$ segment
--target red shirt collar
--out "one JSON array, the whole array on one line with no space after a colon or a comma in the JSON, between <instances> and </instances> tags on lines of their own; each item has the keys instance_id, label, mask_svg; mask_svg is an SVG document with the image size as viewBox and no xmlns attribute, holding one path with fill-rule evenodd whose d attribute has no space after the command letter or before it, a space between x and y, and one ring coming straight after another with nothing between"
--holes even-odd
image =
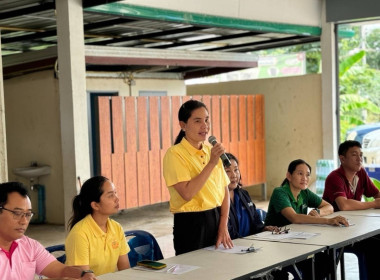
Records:
<instances>
[{"instance_id":1,"label":"red shirt collar","mask_svg":"<svg viewBox=\"0 0 380 280\"><path fill-rule=\"evenodd\" d=\"M11 258L13 253L18 246L18 243L14 241L13 241L10 247L9 251L8 251L4 249L2 249L9 260L10 262L11 260Z\"/></svg>"}]
</instances>

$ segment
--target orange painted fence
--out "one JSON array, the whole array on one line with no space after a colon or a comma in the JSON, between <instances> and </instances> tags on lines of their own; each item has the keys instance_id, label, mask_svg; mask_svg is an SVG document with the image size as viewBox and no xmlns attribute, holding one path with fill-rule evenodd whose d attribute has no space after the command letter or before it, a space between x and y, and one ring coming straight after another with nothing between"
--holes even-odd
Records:
<instances>
[{"instance_id":1,"label":"orange painted fence","mask_svg":"<svg viewBox=\"0 0 380 280\"><path fill-rule=\"evenodd\" d=\"M239 160L239 164L243 180L243 185L247 186L266 183L265 157L264 101L263 95L233 95L231 96L175 96L153 97L98 97L99 122L100 164L101 174L111 179L117 188L120 201L120 208L125 209L168 201L169 195L162 174L162 163L165 152L173 143L180 129L177 116L179 107L189 99L201 100L208 107L211 120L211 131L208 135L214 135L224 146L227 151L235 155Z\"/></svg>"}]
</instances>

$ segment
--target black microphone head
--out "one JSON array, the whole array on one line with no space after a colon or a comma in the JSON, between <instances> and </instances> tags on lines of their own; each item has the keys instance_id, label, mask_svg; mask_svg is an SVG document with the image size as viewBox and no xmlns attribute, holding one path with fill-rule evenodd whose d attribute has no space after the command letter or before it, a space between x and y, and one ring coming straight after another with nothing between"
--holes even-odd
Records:
<instances>
[{"instance_id":1,"label":"black microphone head","mask_svg":"<svg viewBox=\"0 0 380 280\"><path fill-rule=\"evenodd\" d=\"M226 158L222 158L223 164L224 167L228 167L231 166L231 162L228 158L227 156Z\"/></svg>"},{"instance_id":2,"label":"black microphone head","mask_svg":"<svg viewBox=\"0 0 380 280\"><path fill-rule=\"evenodd\" d=\"M210 137L209 135L208 142L213 145L218 141L216 141L216 137L211 135Z\"/></svg>"}]
</instances>

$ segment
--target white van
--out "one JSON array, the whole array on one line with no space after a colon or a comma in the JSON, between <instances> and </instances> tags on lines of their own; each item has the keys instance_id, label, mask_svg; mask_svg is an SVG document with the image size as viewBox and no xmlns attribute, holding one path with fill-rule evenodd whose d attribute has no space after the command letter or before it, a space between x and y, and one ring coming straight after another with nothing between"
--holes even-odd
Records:
<instances>
[{"instance_id":1,"label":"white van","mask_svg":"<svg viewBox=\"0 0 380 280\"><path fill-rule=\"evenodd\" d=\"M379 164L380 164L380 129L377 129L364 135L362 143L362 148L364 165Z\"/></svg>"}]
</instances>

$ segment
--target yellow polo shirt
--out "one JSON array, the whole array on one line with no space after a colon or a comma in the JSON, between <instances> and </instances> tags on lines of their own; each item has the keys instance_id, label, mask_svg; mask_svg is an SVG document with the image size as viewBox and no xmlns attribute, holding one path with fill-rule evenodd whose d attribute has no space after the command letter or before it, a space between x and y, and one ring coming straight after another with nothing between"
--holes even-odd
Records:
<instances>
[{"instance_id":1,"label":"yellow polo shirt","mask_svg":"<svg viewBox=\"0 0 380 280\"><path fill-rule=\"evenodd\" d=\"M124 235L123 229L119 223L111 219L108 219L107 224L107 233L103 232L94 220L91 215L88 215L80 221L72 228L67 237L65 242L66 260L66 265L73 266L89 265L90 269L94 271L95 275L101 275L103 274L117 271L117 264L119 256L127 254L130 250Z\"/></svg>"},{"instance_id":2,"label":"yellow polo shirt","mask_svg":"<svg viewBox=\"0 0 380 280\"><path fill-rule=\"evenodd\" d=\"M170 195L170 211L173 213L203 211L212 209L221 205L223 201L225 193L225 188L229 183L229 179L224 169L222 161L220 160L213 170L207 181L199 192L189 201L185 201L172 186L180 182L189 181L200 173L210 160L211 150L210 146L203 144L202 149L199 150L194 148L184 137L180 143L169 148L164 156L163 165L163 173Z\"/></svg>"}]
</instances>

